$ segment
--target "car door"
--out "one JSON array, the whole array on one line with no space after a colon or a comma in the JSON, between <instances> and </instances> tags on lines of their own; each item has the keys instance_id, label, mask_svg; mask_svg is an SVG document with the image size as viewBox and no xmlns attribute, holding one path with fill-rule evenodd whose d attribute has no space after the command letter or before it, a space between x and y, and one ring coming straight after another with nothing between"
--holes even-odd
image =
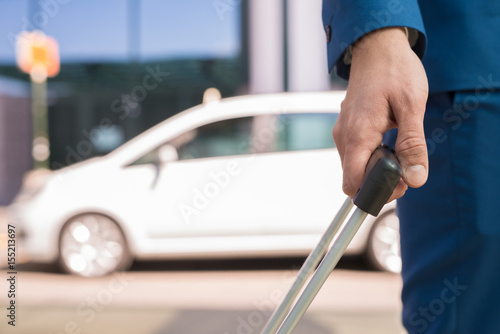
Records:
<instances>
[{"instance_id":1,"label":"car door","mask_svg":"<svg viewBox=\"0 0 500 334\"><path fill-rule=\"evenodd\" d=\"M251 135L253 117L241 117L210 123L182 134L164 145L175 148L177 155L177 160L157 164L157 175L152 183L151 190L150 203L146 204L154 213L148 215L147 229L151 238L234 236L256 234L258 227L250 215L255 189L249 189L247 185L258 186L255 181L246 180L251 174L244 172L250 155ZM151 157L159 154L161 147L157 147Z\"/></svg>"},{"instance_id":2,"label":"car door","mask_svg":"<svg viewBox=\"0 0 500 334\"><path fill-rule=\"evenodd\" d=\"M254 205L260 208L260 214L258 220L260 224L259 229L260 233L268 235L301 235L319 233L324 230L342 204L345 198L341 190L342 177L341 164L331 135L338 113L296 113L264 116L263 121L256 120L255 124L261 124L253 130L254 147L259 148L254 158L253 166L254 172L262 176L259 181L263 189Z\"/></svg>"}]
</instances>

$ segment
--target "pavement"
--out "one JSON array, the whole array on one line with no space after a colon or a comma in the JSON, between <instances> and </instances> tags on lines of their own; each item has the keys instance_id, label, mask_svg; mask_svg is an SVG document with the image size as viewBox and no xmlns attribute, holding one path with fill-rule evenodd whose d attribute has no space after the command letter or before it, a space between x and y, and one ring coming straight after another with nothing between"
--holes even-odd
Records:
<instances>
[{"instance_id":1,"label":"pavement","mask_svg":"<svg viewBox=\"0 0 500 334\"><path fill-rule=\"evenodd\" d=\"M260 259L250 263L248 269L233 265L210 266L210 262L194 262L191 268L173 268L169 262L145 264L134 267L131 271L93 279L88 279L62 274L50 267L21 265L17 276L16 327L7 324L7 277L0 280L0 308L5 315L0 317L0 333L52 334L71 333L120 333L124 334L161 333L246 334L259 333L270 314L291 284L296 273L297 264L280 266L276 269L258 269ZM399 300L401 282L398 275L354 269L336 269L324 285L294 333L321 334L405 334L400 322L401 306Z\"/></svg>"},{"instance_id":2,"label":"pavement","mask_svg":"<svg viewBox=\"0 0 500 334\"><path fill-rule=\"evenodd\" d=\"M4 208L0 207L0 334L111 334L257 334L292 283L299 267L304 259L245 260L172 262L167 261L135 263L131 271L90 279L62 274L54 266L25 263L27 259L17 258L15 298L8 298L10 276L7 272L7 226L9 222ZM399 275L368 271L361 265L342 264L335 270L320 291L293 334L405 334L400 320L401 306L400 301L401 281ZM9 325L9 302L15 299L15 326Z\"/></svg>"}]
</instances>

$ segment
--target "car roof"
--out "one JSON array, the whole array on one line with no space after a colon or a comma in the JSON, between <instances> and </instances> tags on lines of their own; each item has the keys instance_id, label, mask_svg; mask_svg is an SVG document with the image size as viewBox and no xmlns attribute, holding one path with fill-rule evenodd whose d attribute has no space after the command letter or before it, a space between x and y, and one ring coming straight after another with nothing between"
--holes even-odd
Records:
<instances>
[{"instance_id":1,"label":"car roof","mask_svg":"<svg viewBox=\"0 0 500 334\"><path fill-rule=\"evenodd\" d=\"M334 91L330 92L290 92L270 94L237 96L203 104L187 110L184 112L189 112L199 108L217 106L218 111L222 114L231 113L238 114L250 111L254 114L269 113L270 109L279 112L330 112L340 110L340 104L345 96L345 91Z\"/></svg>"},{"instance_id":2,"label":"car roof","mask_svg":"<svg viewBox=\"0 0 500 334\"><path fill-rule=\"evenodd\" d=\"M195 106L179 113L169 118L137 136L110 153L109 156L127 156L131 153L141 151L141 148L151 142L157 142L172 135L172 129L182 129L195 128L205 124L231 118L274 114L339 112L341 103L345 96L345 91L333 91L329 92L292 92L257 95L249 95L227 98Z\"/></svg>"}]
</instances>

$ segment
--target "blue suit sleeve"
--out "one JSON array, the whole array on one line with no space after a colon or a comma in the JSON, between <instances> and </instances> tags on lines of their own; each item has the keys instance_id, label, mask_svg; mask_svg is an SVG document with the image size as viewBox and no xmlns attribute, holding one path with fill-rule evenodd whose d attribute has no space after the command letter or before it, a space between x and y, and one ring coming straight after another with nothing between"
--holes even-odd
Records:
<instances>
[{"instance_id":1,"label":"blue suit sleeve","mask_svg":"<svg viewBox=\"0 0 500 334\"><path fill-rule=\"evenodd\" d=\"M349 78L350 65L343 63L343 57L345 50L362 36L372 31L385 27L398 26L412 28L419 32L419 37L413 49L421 59L424 55L426 44L425 30L417 0L323 0L323 6L322 17L325 30L327 36L328 68L330 72L335 68L339 76L345 79Z\"/></svg>"}]
</instances>

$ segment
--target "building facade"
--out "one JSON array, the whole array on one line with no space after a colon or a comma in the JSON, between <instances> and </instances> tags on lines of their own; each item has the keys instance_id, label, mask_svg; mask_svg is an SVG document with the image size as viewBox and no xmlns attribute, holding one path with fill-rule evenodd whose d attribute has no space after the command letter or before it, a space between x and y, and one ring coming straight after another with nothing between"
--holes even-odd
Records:
<instances>
[{"instance_id":1,"label":"building facade","mask_svg":"<svg viewBox=\"0 0 500 334\"><path fill-rule=\"evenodd\" d=\"M244 94L268 93L284 91L311 91L326 90L339 83L329 78L326 66L325 36L321 24L321 0L198 0L176 1L132 0L22 0L14 1L0 0L0 30L5 38L0 41L0 77L28 82L28 76L19 72L15 65L15 35L22 30L41 30L59 41L61 64L60 74L48 82L49 97L48 101L49 115L50 167L56 169L96 156L105 154L129 139L176 113L202 102L203 93L207 88L215 87L226 97ZM0 112L6 114L9 103ZM29 150L21 154L25 160ZM20 133L29 133L29 129L24 129Z\"/></svg>"}]
</instances>

